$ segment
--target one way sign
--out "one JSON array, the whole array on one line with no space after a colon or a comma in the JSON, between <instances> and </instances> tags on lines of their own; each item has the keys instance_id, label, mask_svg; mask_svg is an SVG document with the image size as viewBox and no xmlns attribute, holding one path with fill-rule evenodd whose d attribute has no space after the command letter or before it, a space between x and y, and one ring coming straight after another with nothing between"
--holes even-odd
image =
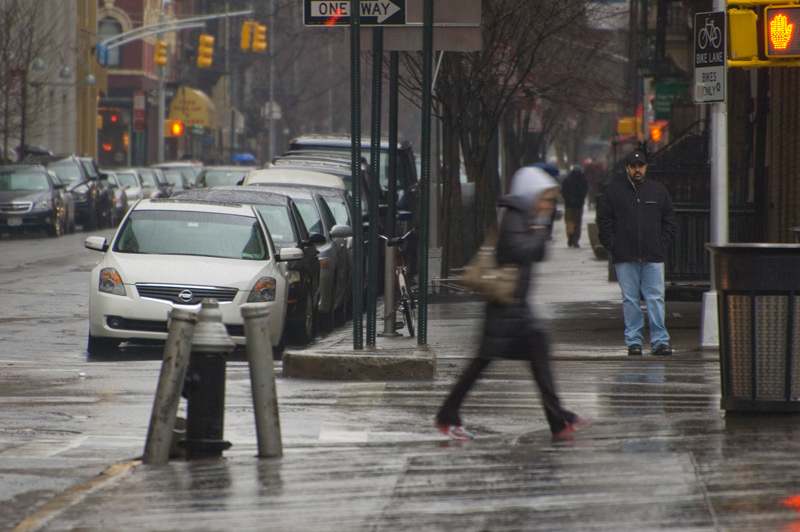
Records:
<instances>
[{"instance_id":1,"label":"one way sign","mask_svg":"<svg viewBox=\"0 0 800 532\"><path fill-rule=\"evenodd\" d=\"M360 24L364 26L394 26L406 24L406 0L360 0ZM350 0L329 1L315 0L305 0L304 7L304 26L337 25L350 25Z\"/></svg>"}]
</instances>

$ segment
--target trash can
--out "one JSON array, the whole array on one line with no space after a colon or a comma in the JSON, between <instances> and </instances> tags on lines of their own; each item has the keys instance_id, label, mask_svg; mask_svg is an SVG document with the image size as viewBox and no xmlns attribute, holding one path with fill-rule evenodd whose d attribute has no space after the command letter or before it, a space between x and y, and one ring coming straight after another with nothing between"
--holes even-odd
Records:
<instances>
[{"instance_id":1,"label":"trash can","mask_svg":"<svg viewBox=\"0 0 800 532\"><path fill-rule=\"evenodd\" d=\"M720 336L721 392L721 408L728 411L800 412L800 244L706 244L711 253L713 273L718 299L718 316Z\"/></svg>"}]
</instances>

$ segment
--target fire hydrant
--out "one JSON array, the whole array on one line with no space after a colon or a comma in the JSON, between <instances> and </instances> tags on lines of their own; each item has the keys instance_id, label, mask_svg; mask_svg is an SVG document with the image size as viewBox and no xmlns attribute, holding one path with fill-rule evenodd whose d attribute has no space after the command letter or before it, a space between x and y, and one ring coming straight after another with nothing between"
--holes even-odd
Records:
<instances>
[{"instance_id":1,"label":"fire hydrant","mask_svg":"<svg viewBox=\"0 0 800 532\"><path fill-rule=\"evenodd\" d=\"M191 355L184 388L184 394L187 399L187 414L186 439L180 443L186 451L186 459L220 458L223 451L231 448L231 443L223 440L224 410L226 372L226 357L234 350L235 346L222 322L218 300L208 299L203 301L193 336Z\"/></svg>"}]
</instances>

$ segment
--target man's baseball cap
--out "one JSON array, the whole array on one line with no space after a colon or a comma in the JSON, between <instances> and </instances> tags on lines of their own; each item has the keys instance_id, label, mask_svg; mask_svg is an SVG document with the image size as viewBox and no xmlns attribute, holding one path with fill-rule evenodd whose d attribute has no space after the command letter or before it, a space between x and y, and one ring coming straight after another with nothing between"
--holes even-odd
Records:
<instances>
[{"instance_id":1,"label":"man's baseball cap","mask_svg":"<svg viewBox=\"0 0 800 532\"><path fill-rule=\"evenodd\" d=\"M647 160L646 156L644 152L640 150L635 150L627 157L626 164L627 166L631 166L635 162L639 161L647 165Z\"/></svg>"}]
</instances>

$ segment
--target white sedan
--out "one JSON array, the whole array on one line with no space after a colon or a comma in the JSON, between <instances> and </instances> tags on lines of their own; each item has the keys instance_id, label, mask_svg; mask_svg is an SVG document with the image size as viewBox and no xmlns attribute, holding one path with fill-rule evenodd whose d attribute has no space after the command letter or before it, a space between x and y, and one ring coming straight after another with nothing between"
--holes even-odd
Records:
<instances>
[{"instance_id":1,"label":"white sedan","mask_svg":"<svg viewBox=\"0 0 800 532\"><path fill-rule=\"evenodd\" d=\"M246 303L267 303L269 310L268 321L270 338L276 355L282 351L287 298L288 261L300 260L304 254L297 248L285 248L277 251L261 218L251 206L153 199L140 201L128 213L109 244L104 237L94 236L86 237L85 248L105 252L90 276L90 326L88 348L89 354L100 354L115 350L122 341L165 341L168 333L168 315L173 308L199 310L203 299L212 298L218 300L223 322L235 344L246 344L240 306Z\"/></svg>"}]
</instances>

